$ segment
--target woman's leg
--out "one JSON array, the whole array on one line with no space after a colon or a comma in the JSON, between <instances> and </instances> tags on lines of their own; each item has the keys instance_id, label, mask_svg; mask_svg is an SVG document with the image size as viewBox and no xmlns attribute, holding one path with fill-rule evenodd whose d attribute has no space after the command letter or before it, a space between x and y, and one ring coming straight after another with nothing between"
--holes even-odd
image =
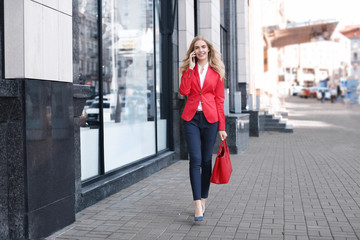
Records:
<instances>
[{"instance_id":1,"label":"woman's leg","mask_svg":"<svg viewBox=\"0 0 360 240\"><path fill-rule=\"evenodd\" d=\"M194 201L201 200L201 149L200 130L198 126L198 117L199 116L195 115L194 119L190 121L185 121L183 122L185 138L187 143L188 151L190 156L189 167L190 182L191 184L193 196Z\"/></svg>"},{"instance_id":2,"label":"woman's leg","mask_svg":"<svg viewBox=\"0 0 360 240\"><path fill-rule=\"evenodd\" d=\"M211 174L212 172L212 163L213 149L217 134L218 128L218 122L214 123L208 123L205 119L204 127L202 128L201 135L201 151L202 161L201 165L202 169L201 182L201 196L204 207L205 207L205 202L209 192Z\"/></svg>"},{"instance_id":3,"label":"woman's leg","mask_svg":"<svg viewBox=\"0 0 360 240\"><path fill-rule=\"evenodd\" d=\"M201 201L201 149L200 130L198 126L198 115L196 115L193 120L188 122L184 120L184 132L188 148L189 156L190 154L189 169L190 181L192 189L193 196L195 207L195 216L194 221L202 221L203 213Z\"/></svg>"}]
</instances>

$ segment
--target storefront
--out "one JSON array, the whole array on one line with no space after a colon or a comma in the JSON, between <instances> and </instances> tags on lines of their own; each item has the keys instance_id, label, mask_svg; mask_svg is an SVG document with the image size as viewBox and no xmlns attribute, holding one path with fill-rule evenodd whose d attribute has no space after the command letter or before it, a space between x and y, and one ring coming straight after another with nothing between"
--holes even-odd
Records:
<instances>
[{"instance_id":1,"label":"storefront","mask_svg":"<svg viewBox=\"0 0 360 240\"><path fill-rule=\"evenodd\" d=\"M145 0L63 0L47 2L31 0L0 0L0 109L2 113L0 119L0 195L0 239L37 239L45 237L73 222L77 212L177 161L175 142L180 142L178 119L173 120L173 116L178 116L180 109L172 102L177 83L168 79L178 79L177 1Z\"/></svg>"},{"instance_id":2,"label":"storefront","mask_svg":"<svg viewBox=\"0 0 360 240\"><path fill-rule=\"evenodd\" d=\"M86 182L99 176L107 174L144 159L154 156L163 151L169 149L167 129L169 119L167 110L162 106L167 99L161 76L161 50L160 45L162 38L159 26L159 12L160 2L151 0L103 0L100 9L96 0L79 0L78 4L79 14L79 83L90 87L91 91L90 98L86 102L81 120L80 138L81 144L81 181ZM100 70L98 65L103 65ZM98 28L100 21L101 29Z\"/></svg>"},{"instance_id":3,"label":"storefront","mask_svg":"<svg viewBox=\"0 0 360 240\"><path fill-rule=\"evenodd\" d=\"M236 41L247 39L247 34L237 34L245 29L236 26L238 15L246 19L247 15L236 12L247 7L247 2L242 0L238 7L236 0L192 0L62 0L48 1L26 0L0 0L0 112L0 223L0 239L41 239L75 221L76 213L135 183L181 159L185 161L188 157L185 140L182 135L181 112L186 99L178 94L179 80L179 65L193 37L198 34L205 36L222 52L227 72L226 86L229 93L226 98L227 126L229 147L235 154L247 148L249 131L249 115L238 113L247 103L236 98L242 92L241 97L246 99L247 77L240 81L241 76L248 76L238 66L239 57L237 49L244 46Z\"/></svg>"},{"instance_id":4,"label":"storefront","mask_svg":"<svg viewBox=\"0 0 360 240\"><path fill-rule=\"evenodd\" d=\"M78 211L118 191L158 170L174 161L173 144L174 134L170 134L174 125L171 118L173 109L171 104L172 90L172 85L166 80L177 71L176 61L163 46L171 46L177 53L177 38L171 35L177 29L175 1L143 0L130 1L126 0L78 0L78 32L74 33L74 39L78 38L78 84L90 90L79 120L80 158L80 164L81 173L77 173L77 200L76 207ZM145 165L149 169L145 171L134 171L134 169L143 169ZM153 159L167 159L160 164ZM163 63L174 63L174 67ZM166 27L161 25L173 23ZM153 162L155 166L148 166ZM163 14L169 12L173 14Z\"/></svg>"}]
</instances>

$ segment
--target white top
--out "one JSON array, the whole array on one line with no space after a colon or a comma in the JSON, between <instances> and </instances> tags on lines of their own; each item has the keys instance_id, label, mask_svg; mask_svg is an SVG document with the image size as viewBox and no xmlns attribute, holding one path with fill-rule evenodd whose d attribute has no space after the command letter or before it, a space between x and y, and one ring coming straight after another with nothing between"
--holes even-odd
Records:
<instances>
[{"instance_id":1,"label":"white top","mask_svg":"<svg viewBox=\"0 0 360 240\"><path fill-rule=\"evenodd\" d=\"M202 89L204 82L205 78L208 68L209 65L210 64L206 63L203 68L203 72L201 74L201 67L198 63L198 70L200 78L200 85ZM202 107L201 102L200 100L197 110L200 111L202 111Z\"/></svg>"}]
</instances>

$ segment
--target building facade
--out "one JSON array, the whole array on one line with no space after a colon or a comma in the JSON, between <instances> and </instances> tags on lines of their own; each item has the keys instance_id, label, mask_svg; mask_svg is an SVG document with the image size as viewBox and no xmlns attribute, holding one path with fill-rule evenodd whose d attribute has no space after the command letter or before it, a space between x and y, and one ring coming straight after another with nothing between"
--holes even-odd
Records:
<instances>
[{"instance_id":1,"label":"building facade","mask_svg":"<svg viewBox=\"0 0 360 240\"><path fill-rule=\"evenodd\" d=\"M359 79L360 73L360 25L356 25L352 26L346 26L343 30L342 28L341 33L345 36L350 39L351 43L351 73L350 73L355 79Z\"/></svg>"},{"instance_id":2,"label":"building facade","mask_svg":"<svg viewBox=\"0 0 360 240\"><path fill-rule=\"evenodd\" d=\"M285 74L285 80L290 84L298 84L304 87L316 87L324 85L323 87L336 87L336 85L340 85L341 80L344 79L348 76L348 69L350 65L350 41L338 32L334 32L330 41L317 41L295 45L287 46L284 49L284 62L283 66Z\"/></svg>"},{"instance_id":3,"label":"building facade","mask_svg":"<svg viewBox=\"0 0 360 240\"><path fill-rule=\"evenodd\" d=\"M180 116L186 99L178 93L179 81L179 66L193 37L200 34L210 40L222 54L226 67L226 120L230 150L236 154L247 148L249 133L249 116L247 98L250 83L248 1L224 0L64 0L47 1L27 0L0 0L0 147L0 239L36 239L45 237L73 222L77 212L121 190L178 160L186 160L188 156Z\"/></svg>"},{"instance_id":4,"label":"building facade","mask_svg":"<svg viewBox=\"0 0 360 240\"><path fill-rule=\"evenodd\" d=\"M178 130L172 119L179 111L172 103L172 82L163 80L177 76L177 9L174 1L79 0L45 1L22 0L14 1L0 1L1 9L1 73L0 77L1 139L0 229L0 239L36 239L44 237L74 221L75 213L169 165L177 160L175 148Z\"/></svg>"}]
</instances>

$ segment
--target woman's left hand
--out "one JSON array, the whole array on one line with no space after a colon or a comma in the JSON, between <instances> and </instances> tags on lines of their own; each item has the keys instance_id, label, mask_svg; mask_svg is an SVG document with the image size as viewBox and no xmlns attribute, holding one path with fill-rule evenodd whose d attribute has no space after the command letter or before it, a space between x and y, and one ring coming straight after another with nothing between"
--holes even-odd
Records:
<instances>
[{"instance_id":1,"label":"woman's left hand","mask_svg":"<svg viewBox=\"0 0 360 240\"><path fill-rule=\"evenodd\" d=\"M222 130L218 131L219 135L221 139L221 140L225 140L227 138L227 134L226 131Z\"/></svg>"}]
</instances>

